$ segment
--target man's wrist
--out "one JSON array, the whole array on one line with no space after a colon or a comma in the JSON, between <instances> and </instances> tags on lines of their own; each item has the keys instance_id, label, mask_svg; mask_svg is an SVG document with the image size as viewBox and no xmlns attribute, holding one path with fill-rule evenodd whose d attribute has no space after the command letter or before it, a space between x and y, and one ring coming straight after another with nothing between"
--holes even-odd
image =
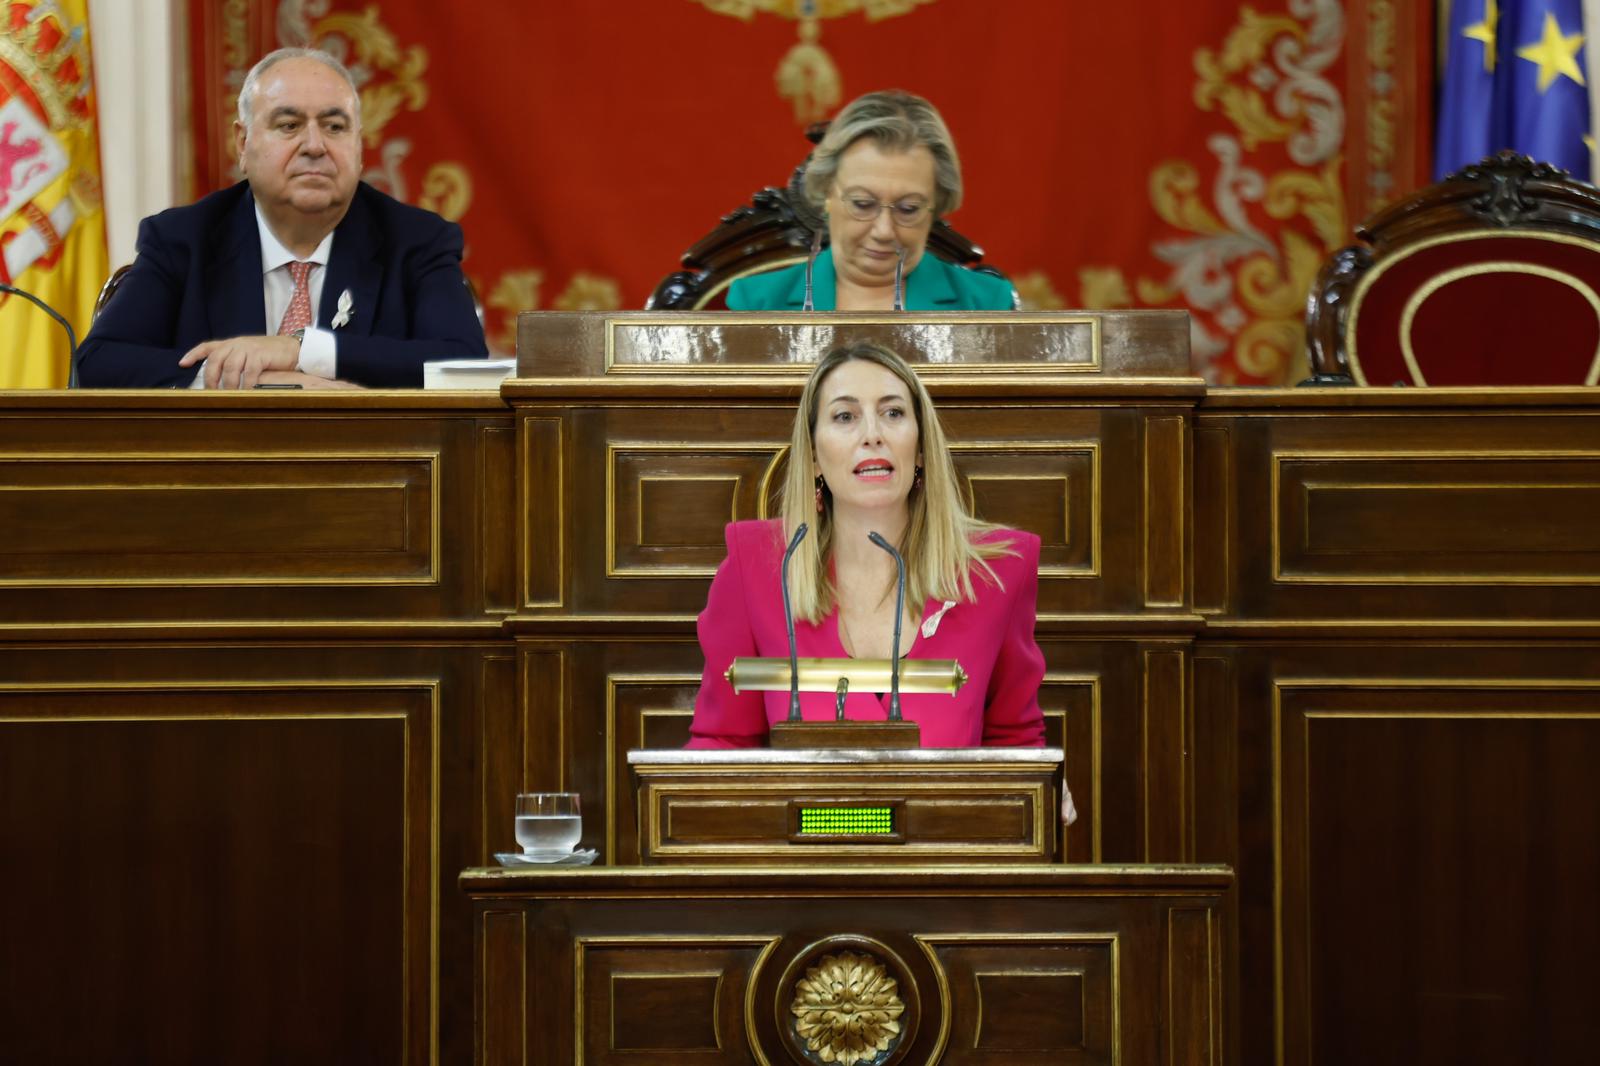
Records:
<instances>
[{"instance_id":1,"label":"man's wrist","mask_svg":"<svg viewBox=\"0 0 1600 1066\"><path fill-rule=\"evenodd\" d=\"M337 340L330 331L313 327L304 331L300 344L296 369L320 377L337 378Z\"/></svg>"}]
</instances>

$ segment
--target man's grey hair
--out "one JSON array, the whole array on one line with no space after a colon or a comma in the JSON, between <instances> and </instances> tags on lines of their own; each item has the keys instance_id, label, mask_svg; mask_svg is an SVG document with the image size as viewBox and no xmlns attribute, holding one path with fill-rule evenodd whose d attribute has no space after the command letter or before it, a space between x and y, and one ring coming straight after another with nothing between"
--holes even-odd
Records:
<instances>
[{"instance_id":1,"label":"man's grey hair","mask_svg":"<svg viewBox=\"0 0 1600 1066\"><path fill-rule=\"evenodd\" d=\"M899 89L865 94L851 102L834 118L808 164L803 181L805 196L820 211L837 174L839 156L856 141L871 137L883 151L906 152L920 145L928 149L935 161L935 214L941 216L956 209L962 201L963 187L959 158L948 128L938 111L927 100Z\"/></svg>"},{"instance_id":2,"label":"man's grey hair","mask_svg":"<svg viewBox=\"0 0 1600 1066\"><path fill-rule=\"evenodd\" d=\"M248 129L253 116L253 103L258 83L270 68L285 60L298 59L310 59L321 63L336 72L349 86L354 100L355 114L351 117L358 127L361 119L360 111L361 105L359 92L349 71L336 57L322 50L302 47L284 47L269 53L256 63L247 74L238 97L238 117L240 124Z\"/></svg>"}]
</instances>

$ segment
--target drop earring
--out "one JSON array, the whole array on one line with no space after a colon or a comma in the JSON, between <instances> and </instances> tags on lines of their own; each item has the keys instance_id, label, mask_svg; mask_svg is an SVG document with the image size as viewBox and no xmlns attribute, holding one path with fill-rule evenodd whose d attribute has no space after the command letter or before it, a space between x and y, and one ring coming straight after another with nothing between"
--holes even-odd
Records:
<instances>
[{"instance_id":1,"label":"drop earring","mask_svg":"<svg viewBox=\"0 0 1600 1066\"><path fill-rule=\"evenodd\" d=\"M824 484L822 476L818 474L815 479L815 504L817 513L820 514L824 512L824 500L823 496Z\"/></svg>"},{"instance_id":2,"label":"drop earring","mask_svg":"<svg viewBox=\"0 0 1600 1066\"><path fill-rule=\"evenodd\" d=\"M924 468L920 465L916 465L914 469L913 481L910 490L915 491L923 487L924 479Z\"/></svg>"}]
</instances>

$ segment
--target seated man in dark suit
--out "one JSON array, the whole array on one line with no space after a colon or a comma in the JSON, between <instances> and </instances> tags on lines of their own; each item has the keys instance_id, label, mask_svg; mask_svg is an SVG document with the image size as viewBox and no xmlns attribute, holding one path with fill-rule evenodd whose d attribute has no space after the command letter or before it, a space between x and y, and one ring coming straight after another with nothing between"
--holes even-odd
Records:
<instances>
[{"instance_id":1,"label":"seated man in dark suit","mask_svg":"<svg viewBox=\"0 0 1600 1066\"><path fill-rule=\"evenodd\" d=\"M461 267L461 228L430 212L408 206L361 182L360 100L349 74L333 56L306 49L282 49L263 58L248 75L240 93L235 138L245 182L143 220L135 262L81 345L79 379L84 386L246 388L263 385L414 387L421 386L423 360L486 355L485 341Z\"/></svg>"}]
</instances>

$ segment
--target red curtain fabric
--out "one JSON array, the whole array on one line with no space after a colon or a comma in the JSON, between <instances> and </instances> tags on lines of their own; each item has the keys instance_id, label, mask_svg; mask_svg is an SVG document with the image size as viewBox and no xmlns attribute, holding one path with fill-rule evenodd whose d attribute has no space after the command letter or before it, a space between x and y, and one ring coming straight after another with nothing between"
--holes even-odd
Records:
<instances>
[{"instance_id":1,"label":"red curtain fabric","mask_svg":"<svg viewBox=\"0 0 1600 1066\"><path fill-rule=\"evenodd\" d=\"M1176 4L1081 4L1047 0L684 0L462 5L414 0L190 0L196 193L234 181L229 124L244 71L272 47L312 43L343 56L361 84L369 181L460 221L468 239L467 270L487 308L492 346L510 351L516 310L638 307L686 248L762 185L781 185L809 148L803 128L864 91L899 86L930 98L946 116L963 160L968 200L950 220L1015 281L1029 306L1040 308L1184 307L1192 311L1195 366L1214 382L1296 381L1303 371L1303 301L1314 272L1362 216L1423 180L1431 6L1424 0L1264 0L1255 6L1215 0Z\"/></svg>"}]
</instances>

